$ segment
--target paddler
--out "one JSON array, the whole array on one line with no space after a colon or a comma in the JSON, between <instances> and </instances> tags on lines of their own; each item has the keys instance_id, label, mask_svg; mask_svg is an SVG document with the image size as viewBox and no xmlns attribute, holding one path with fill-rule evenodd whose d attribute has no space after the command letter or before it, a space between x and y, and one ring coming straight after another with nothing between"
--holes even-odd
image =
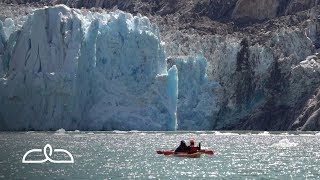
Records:
<instances>
[{"instance_id":1,"label":"paddler","mask_svg":"<svg viewBox=\"0 0 320 180\"><path fill-rule=\"evenodd\" d=\"M199 142L199 146L195 146L195 141L196 140L192 139L190 141L190 146L188 146L188 153L191 154L199 152L197 151L200 150L201 150L201 145Z\"/></svg>"},{"instance_id":2,"label":"paddler","mask_svg":"<svg viewBox=\"0 0 320 180\"><path fill-rule=\"evenodd\" d=\"M179 147L175 150L175 154L183 152L183 153L187 153L188 151L188 146L186 144L184 140L183 139L180 143Z\"/></svg>"}]
</instances>

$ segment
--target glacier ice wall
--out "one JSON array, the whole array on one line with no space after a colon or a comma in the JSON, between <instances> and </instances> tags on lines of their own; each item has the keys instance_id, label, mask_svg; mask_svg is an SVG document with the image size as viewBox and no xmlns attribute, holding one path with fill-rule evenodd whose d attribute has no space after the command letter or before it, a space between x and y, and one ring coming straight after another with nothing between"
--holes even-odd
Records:
<instances>
[{"instance_id":1,"label":"glacier ice wall","mask_svg":"<svg viewBox=\"0 0 320 180\"><path fill-rule=\"evenodd\" d=\"M90 13L83 15L78 11L59 4L58 6L36 10L26 21L21 30L13 32L5 44L9 47L5 48L6 55L7 69L2 67L5 75L0 82L0 128L4 130L25 130L29 129L44 130L63 128L67 129L100 130L111 130L115 129L124 130L134 129L143 130L175 130L177 126L177 94L178 85L177 68L174 66L167 71L164 50L161 44L158 28L145 17L135 16L119 11L112 13Z\"/></svg>"},{"instance_id":2,"label":"glacier ice wall","mask_svg":"<svg viewBox=\"0 0 320 180\"><path fill-rule=\"evenodd\" d=\"M216 95L218 91L220 86L217 82L209 80L206 75L207 61L204 57L199 55L197 56L173 57L169 57L167 60L169 66L176 66L178 70L178 78L179 76L178 85L179 89L178 100L178 109L177 113L178 117L178 129L185 130L209 130L213 129L215 122L216 117L220 106Z\"/></svg>"}]
</instances>

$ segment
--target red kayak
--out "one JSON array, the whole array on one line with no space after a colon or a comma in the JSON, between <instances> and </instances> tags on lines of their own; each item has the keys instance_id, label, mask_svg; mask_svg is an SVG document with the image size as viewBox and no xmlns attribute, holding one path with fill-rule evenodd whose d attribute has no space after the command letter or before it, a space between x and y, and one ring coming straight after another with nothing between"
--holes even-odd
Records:
<instances>
[{"instance_id":1,"label":"red kayak","mask_svg":"<svg viewBox=\"0 0 320 180\"><path fill-rule=\"evenodd\" d=\"M198 152L190 154L182 152L176 153L172 150L170 151L157 151L156 150L157 154L162 154L166 156L172 155L176 157L180 157L195 158L200 158L201 154L214 155L214 152L210 150L198 150Z\"/></svg>"},{"instance_id":2,"label":"red kayak","mask_svg":"<svg viewBox=\"0 0 320 180\"><path fill-rule=\"evenodd\" d=\"M178 157L194 158L200 158L202 153L200 152L196 152L198 153L187 154L189 153L174 153L173 156Z\"/></svg>"}]
</instances>

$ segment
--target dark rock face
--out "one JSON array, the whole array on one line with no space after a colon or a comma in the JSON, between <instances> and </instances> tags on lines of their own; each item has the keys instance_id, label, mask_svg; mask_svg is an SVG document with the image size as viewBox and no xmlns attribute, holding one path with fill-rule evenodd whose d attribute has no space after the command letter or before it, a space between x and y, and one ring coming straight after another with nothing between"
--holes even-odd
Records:
<instances>
[{"instance_id":1,"label":"dark rock face","mask_svg":"<svg viewBox=\"0 0 320 180\"><path fill-rule=\"evenodd\" d=\"M195 16L199 17L204 16L205 16L213 20L227 21L231 17L233 10L235 7L237 0L232 0L228 1L200 1L196 4L194 8Z\"/></svg>"},{"instance_id":2,"label":"dark rock face","mask_svg":"<svg viewBox=\"0 0 320 180\"><path fill-rule=\"evenodd\" d=\"M286 14L291 14L311 8L320 3L316 0L242 0L231 0L227 1L215 0L160 0L0 0L0 2L9 4L11 3L15 4L48 5L65 4L71 7L78 8L99 8L110 9L115 8L132 13L140 13L145 15L149 14L154 15L163 15L179 13L183 16L196 18L198 17L205 16L213 20L223 20L245 18L245 17L254 20L263 20Z\"/></svg>"},{"instance_id":3,"label":"dark rock face","mask_svg":"<svg viewBox=\"0 0 320 180\"><path fill-rule=\"evenodd\" d=\"M277 11L279 7L279 0L239 0L236 5L232 14L232 18L234 19L238 19L249 18L256 20L262 20L269 19L273 18L277 16Z\"/></svg>"},{"instance_id":4,"label":"dark rock face","mask_svg":"<svg viewBox=\"0 0 320 180\"><path fill-rule=\"evenodd\" d=\"M303 101L296 104L298 110L296 113L291 125L290 124L289 129L294 130L318 130L320 126L319 127L320 119L319 112L320 104L319 99L320 101L320 92L319 83L320 81L318 68L320 60L319 61L320 54L315 55L310 57L305 60L302 66L308 64L306 63L312 64L313 68L297 67L296 70L297 74L303 74L303 76L296 77L300 79L305 83L303 83L306 94L310 94L307 96L303 96ZM303 78L307 75L307 79Z\"/></svg>"},{"instance_id":5,"label":"dark rock face","mask_svg":"<svg viewBox=\"0 0 320 180\"><path fill-rule=\"evenodd\" d=\"M320 3L316 0L291 0L285 12L286 15L291 14L293 14L297 12L312 8L314 6L319 4Z\"/></svg>"},{"instance_id":6,"label":"dark rock face","mask_svg":"<svg viewBox=\"0 0 320 180\"><path fill-rule=\"evenodd\" d=\"M319 130L320 128L320 89L317 89L314 95L306 102L304 107L301 113L296 119L294 123L290 126L290 129L295 130L304 130L308 131Z\"/></svg>"},{"instance_id":7,"label":"dark rock face","mask_svg":"<svg viewBox=\"0 0 320 180\"><path fill-rule=\"evenodd\" d=\"M237 55L236 64L236 71L235 76L240 80L235 84L236 100L236 104L239 106L248 104L254 89L253 85L254 73L251 66L252 65L249 61L250 52L249 51L249 43L247 39L244 39L240 42L241 48Z\"/></svg>"},{"instance_id":8,"label":"dark rock face","mask_svg":"<svg viewBox=\"0 0 320 180\"><path fill-rule=\"evenodd\" d=\"M315 0L232 0L228 1L214 0L174 0L170 1L160 0L112 0L108 1L98 0L29 0L0 0L0 2L22 4L29 3L33 7L63 3L69 6L79 8L85 7L95 11L118 9L133 13L140 13L147 16L154 22L158 24L167 56L187 56L201 53L207 60L208 64L206 71L209 80L219 83L222 87L216 92L210 92L217 102L215 107L218 115L208 114L206 118L212 118L210 125L213 129L269 130L320 130L320 117L319 113L320 101L320 64L319 60L320 34L320 14L319 1ZM175 63L169 58L167 63L169 67ZM29 6L19 5L22 9ZM22 10L23 14L28 12ZM9 5L0 5L4 7Z\"/></svg>"}]
</instances>

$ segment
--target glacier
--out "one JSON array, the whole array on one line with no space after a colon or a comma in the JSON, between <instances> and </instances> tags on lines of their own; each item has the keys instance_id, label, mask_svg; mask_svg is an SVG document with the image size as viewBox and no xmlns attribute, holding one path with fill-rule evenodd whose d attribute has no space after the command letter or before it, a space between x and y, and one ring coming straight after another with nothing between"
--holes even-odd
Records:
<instances>
[{"instance_id":1,"label":"glacier","mask_svg":"<svg viewBox=\"0 0 320 180\"><path fill-rule=\"evenodd\" d=\"M23 10L17 14L5 13L0 22L0 130L56 130L62 128L69 130L187 130L237 129L242 130L319 130L319 99L320 95L319 66L320 61L319 16L319 8L315 7L298 14L282 16L243 27L230 23L219 22L211 12L204 12L200 17L208 15L214 19L198 19L198 11L190 11L197 14L196 18L184 14L160 15L153 9L154 15L150 15L150 20L139 14L135 16L119 11L96 8L90 9L71 9L63 5L48 7L37 10L26 16ZM129 12L147 13L140 9ZM149 21L158 23L159 27ZM202 3L201 7L208 6ZM18 6L23 9L27 7Z\"/></svg>"},{"instance_id":2,"label":"glacier","mask_svg":"<svg viewBox=\"0 0 320 180\"><path fill-rule=\"evenodd\" d=\"M149 19L140 15L135 16L121 11L96 13L90 12L83 13L78 10L62 5L35 10L33 14L23 19L24 23L21 27L15 26L15 21L7 20L9 27L0 22L0 113L0 130L54 130L62 128L69 130L175 130L179 127L177 119L178 97L178 75L180 66L176 65L167 68L166 55L160 37L158 27L154 24L150 23Z\"/></svg>"}]
</instances>

